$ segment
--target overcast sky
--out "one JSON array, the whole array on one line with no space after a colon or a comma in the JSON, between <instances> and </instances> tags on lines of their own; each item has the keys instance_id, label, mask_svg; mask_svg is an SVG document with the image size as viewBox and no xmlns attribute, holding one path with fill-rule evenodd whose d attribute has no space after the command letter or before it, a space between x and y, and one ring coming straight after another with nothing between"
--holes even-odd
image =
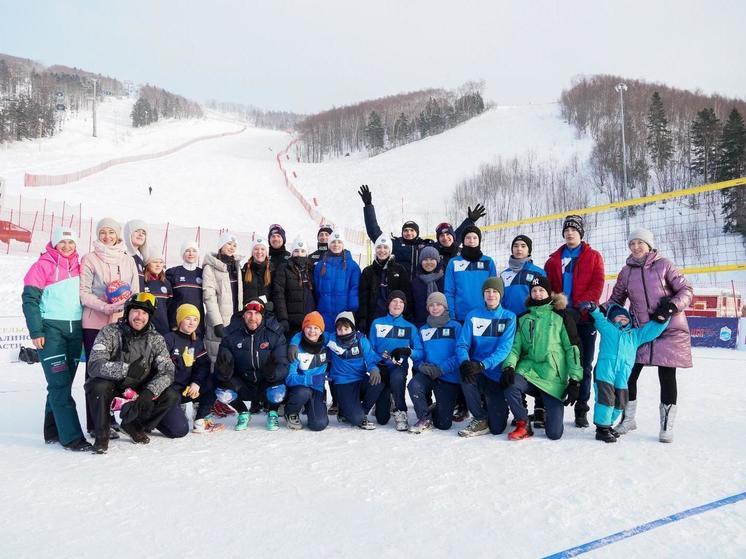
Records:
<instances>
[{"instance_id":1,"label":"overcast sky","mask_svg":"<svg viewBox=\"0 0 746 559\"><path fill-rule=\"evenodd\" d=\"M63 64L138 82L148 82L199 101L213 98L299 112L310 112L389 94L430 87L455 87L468 80L485 79L487 98L503 105L554 101L578 74L609 73L746 98L746 1L736 0L616 1L470 0L439 1L433 0L303 1L160 0L115 2L63 0L49 1L0 0L0 52L36 60L46 65Z\"/></svg>"}]
</instances>

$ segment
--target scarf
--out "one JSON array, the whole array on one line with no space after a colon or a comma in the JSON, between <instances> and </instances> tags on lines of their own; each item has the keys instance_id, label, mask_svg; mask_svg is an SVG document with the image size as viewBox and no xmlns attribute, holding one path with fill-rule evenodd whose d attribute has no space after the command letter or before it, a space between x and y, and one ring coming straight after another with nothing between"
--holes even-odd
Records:
<instances>
[{"instance_id":1,"label":"scarf","mask_svg":"<svg viewBox=\"0 0 746 559\"><path fill-rule=\"evenodd\" d=\"M426 320L428 326L435 328L442 327L448 323L450 319L450 315L448 310L446 309L444 313L441 316L437 317L430 315L429 314Z\"/></svg>"},{"instance_id":2,"label":"scarf","mask_svg":"<svg viewBox=\"0 0 746 559\"><path fill-rule=\"evenodd\" d=\"M511 256L509 258L508 265L509 269L516 273L520 271L524 266L527 262L531 262L530 257L522 258L515 258Z\"/></svg>"},{"instance_id":3,"label":"scarf","mask_svg":"<svg viewBox=\"0 0 746 559\"><path fill-rule=\"evenodd\" d=\"M427 296L436 291L440 291L437 285L437 281L443 277L444 273L442 269L436 269L435 271L428 273L422 273L418 275L421 281L426 284L427 288Z\"/></svg>"},{"instance_id":4,"label":"scarf","mask_svg":"<svg viewBox=\"0 0 746 559\"><path fill-rule=\"evenodd\" d=\"M465 259L471 262L479 261L483 254L480 247L473 247L463 246L461 250L461 256Z\"/></svg>"}]
</instances>

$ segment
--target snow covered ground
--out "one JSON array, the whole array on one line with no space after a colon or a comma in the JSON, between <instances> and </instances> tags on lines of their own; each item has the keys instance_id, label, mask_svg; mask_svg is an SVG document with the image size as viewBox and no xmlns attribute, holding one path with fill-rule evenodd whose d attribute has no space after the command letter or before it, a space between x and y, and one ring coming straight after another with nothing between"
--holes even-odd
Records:
<instances>
[{"instance_id":1,"label":"snow covered ground","mask_svg":"<svg viewBox=\"0 0 746 559\"><path fill-rule=\"evenodd\" d=\"M564 439L553 443L540 435L522 442L508 442L505 435L461 440L454 430L418 436L396 432L390 424L369 433L331 421L328 430L319 433L287 431L266 432L263 415L254 417L248 431L193 435L173 442L156 435L149 446L135 446L125 438L113 442L107 456L77 455L43 443L41 435L45 388L40 367L16 364L5 367L0 378L0 470L5 481L0 499L5 514L0 533L0 557L242 557L262 555L281 557L540 557L746 490L746 451L740 429L746 418L741 396L746 389L743 354L724 350L696 350L695 369L681 372L675 442L669 446L657 442L657 375L646 369L640 384L639 429L612 446L593 440L592 430L574 428L568 411ZM746 553L746 501L742 501L618 542L588 555L594 557L743 557ZM82 374L79 370L74 394L83 413Z\"/></svg>"}]
</instances>

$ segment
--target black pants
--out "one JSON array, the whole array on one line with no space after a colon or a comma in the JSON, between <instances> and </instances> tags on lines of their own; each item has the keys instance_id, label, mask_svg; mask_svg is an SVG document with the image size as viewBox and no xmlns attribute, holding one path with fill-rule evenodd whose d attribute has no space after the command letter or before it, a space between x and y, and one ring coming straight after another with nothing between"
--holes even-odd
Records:
<instances>
[{"instance_id":1,"label":"black pants","mask_svg":"<svg viewBox=\"0 0 746 559\"><path fill-rule=\"evenodd\" d=\"M96 437L108 437L110 426L110 409L113 398L122 392L115 382L97 378L87 381L85 387L87 405L93 417L94 432ZM138 417L136 423L145 431L156 429L161 421L171 408L178 405L180 401L180 395L176 390L169 388L162 393L154 402L153 410L148 417Z\"/></svg>"},{"instance_id":2,"label":"black pants","mask_svg":"<svg viewBox=\"0 0 746 559\"><path fill-rule=\"evenodd\" d=\"M665 405L677 404L677 393L676 368L658 366L658 372L660 387L660 401ZM628 383L629 400L633 401L637 399L637 381L640 375L642 369L645 365L641 363L634 363Z\"/></svg>"},{"instance_id":3,"label":"black pants","mask_svg":"<svg viewBox=\"0 0 746 559\"><path fill-rule=\"evenodd\" d=\"M87 382L89 378L88 371L88 361L89 361L92 348L99 330L95 329L83 328L83 345L86 361L85 379ZM94 431L94 423L92 413L88 404L88 400L86 397L86 431L90 433Z\"/></svg>"}]
</instances>

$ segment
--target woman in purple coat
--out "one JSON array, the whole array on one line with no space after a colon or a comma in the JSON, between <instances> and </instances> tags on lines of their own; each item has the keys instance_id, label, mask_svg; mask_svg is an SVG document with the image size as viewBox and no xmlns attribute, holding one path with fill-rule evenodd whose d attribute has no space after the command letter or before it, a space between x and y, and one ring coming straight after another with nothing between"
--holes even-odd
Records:
<instances>
[{"instance_id":1,"label":"woman in purple coat","mask_svg":"<svg viewBox=\"0 0 746 559\"><path fill-rule=\"evenodd\" d=\"M643 228L632 231L628 243L631 253L619 274L608 304L615 303L623 306L628 298L635 325L639 328L651 320L662 322L670 318L670 323L664 332L655 340L640 347L628 382L629 400L625 407L622 422L614 429L621 434L636 429L637 383L642 368L646 366L657 366L660 385L660 415L661 427L659 441L664 442L673 442L673 424L677 409L676 368L692 368L691 344L688 323L684 311L691 303L693 293L691 285L671 261L661 256L655 248L653 233Z\"/></svg>"}]
</instances>

